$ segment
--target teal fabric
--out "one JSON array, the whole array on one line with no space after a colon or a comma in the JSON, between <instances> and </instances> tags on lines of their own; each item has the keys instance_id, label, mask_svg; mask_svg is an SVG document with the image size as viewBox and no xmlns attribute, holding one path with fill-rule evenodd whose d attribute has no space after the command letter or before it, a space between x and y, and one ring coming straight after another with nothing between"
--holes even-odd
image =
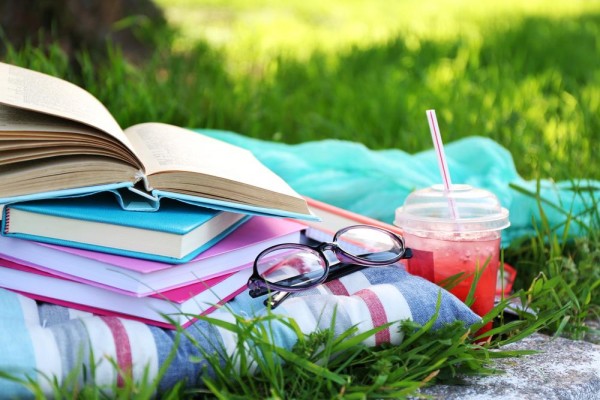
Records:
<instances>
[{"instance_id":1,"label":"teal fabric","mask_svg":"<svg viewBox=\"0 0 600 400\"><path fill-rule=\"evenodd\" d=\"M388 223L393 223L395 209L400 206L411 191L442 182L433 148L413 155L398 149L372 150L359 143L335 140L321 140L292 145L255 139L231 132L212 130L199 130L205 134L240 146L250 150L266 165L280 175L299 193ZM453 183L464 183L491 191L510 212L511 227L503 232L504 246L521 237L535 234L535 228L540 222L540 204L551 226L556 227L558 233L562 234L568 213L577 217L577 221L572 221L568 231L572 235L583 235L587 226L598 224L598 202L600 198L600 181L576 180L565 182L554 182L549 179L537 181L527 181L518 175L511 153L493 140L481 137L469 137L444 145ZM534 194L539 193L544 202L514 189L511 185L520 187Z\"/></svg>"}]
</instances>

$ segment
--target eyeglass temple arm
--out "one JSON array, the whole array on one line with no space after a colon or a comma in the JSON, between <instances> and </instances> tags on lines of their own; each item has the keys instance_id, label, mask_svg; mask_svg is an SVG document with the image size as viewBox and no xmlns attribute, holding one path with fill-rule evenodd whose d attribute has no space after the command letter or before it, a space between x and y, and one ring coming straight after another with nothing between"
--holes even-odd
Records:
<instances>
[{"instance_id":1,"label":"eyeglass temple arm","mask_svg":"<svg viewBox=\"0 0 600 400\"><path fill-rule=\"evenodd\" d=\"M292 292L274 291L269 297L265 299L263 303L266 307L271 307L269 308L274 309L280 304L288 297L292 294Z\"/></svg>"},{"instance_id":2,"label":"eyeglass temple arm","mask_svg":"<svg viewBox=\"0 0 600 400\"><path fill-rule=\"evenodd\" d=\"M276 282L281 285L286 284L292 287L294 283L298 283L302 281L311 280L310 274L311 276L317 274L313 271L305 273L299 275L288 278L282 279ZM251 297L255 298L263 295L269 293L269 288L265 286L255 287L251 289L249 293Z\"/></svg>"}]
</instances>

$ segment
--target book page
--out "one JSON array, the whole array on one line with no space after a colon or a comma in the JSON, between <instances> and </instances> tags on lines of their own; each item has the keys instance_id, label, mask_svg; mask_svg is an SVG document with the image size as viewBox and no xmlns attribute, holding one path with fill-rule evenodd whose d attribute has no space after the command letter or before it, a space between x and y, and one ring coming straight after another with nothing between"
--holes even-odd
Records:
<instances>
[{"instance_id":1,"label":"book page","mask_svg":"<svg viewBox=\"0 0 600 400\"><path fill-rule=\"evenodd\" d=\"M0 103L0 131L7 131L14 132L18 131L25 132L42 132L73 133L85 133L94 134L94 136L107 136L94 128L74 121L20 108L11 107Z\"/></svg>"},{"instance_id":2,"label":"book page","mask_svg":"<svg viewBox=\"0 0 600 400\"><path fill-rule=\"evenodd\" d=\"M281 178L265 166L248 150L181 128L170 125L158 123L145 123L128 128L125 132L145 165L147 175L179 171L197 173L212 176L227 181L237 182L296 197L300 197Z\"/></svg>"},{"instance_id":3,"label":"book page","mask_svg":"<svg viewBox=\"0 0 600 400\"><path fill-rule=\"evenodd\" d=\"M115 138L133 152L132 147L124 133L108 110L92 94L77 86L64 80L34 71L0 62L0 103L15 107L34 111L86 124L105 132Z\"/></svg>"},{"instance_id":4,"label":"book page","mask_svg":"<svg viewBox=\"0 0 600 400\"><path fill-rule=\"evenodd\" d=\"M97 185L114 184L121 182L131 182L138 170L123 162L105 157L72 156L67 158L51 158L39 159L34 163L22 162L17 169L9 165L0 167L0 185L3 197L19 196L67 189L80 188Z\"/></svg>"},{"instance_id":5,"label":"book page","mask_svg":"<svg viewBox=\"0 0 600 400\"><path fill-rule=\"evenodd\" d=\"M24 109L7 106L0 103L0 143L11 142L15 148L26 148L31 147L32 142L37 142L36 147L42 149L46 146L67 145L78 143L88 147L87 153L110 150L114 157L125 161L140 169L144 168L133 152L116 139L92 127L73 121ZM0 152L12 150L0 144ZM86 154L85 151L79 154Z\"/></svg>"}]
</instances>

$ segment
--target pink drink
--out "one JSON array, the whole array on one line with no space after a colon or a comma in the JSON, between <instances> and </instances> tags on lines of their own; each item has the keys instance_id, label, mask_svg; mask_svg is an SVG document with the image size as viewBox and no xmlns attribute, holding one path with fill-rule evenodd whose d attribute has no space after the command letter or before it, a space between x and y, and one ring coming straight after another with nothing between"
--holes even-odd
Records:
<instances>
[{"instance_id":1,"label":"pink drink","mask_svg":"<svg viewBox=\"0 0 600 400\"><path fill-rule=\"evenodd\" d=\"M501 230L509 227L508 211L501 206L495 195L490 192L465 185L453 185L449 191L440 185L435 185L430 188L415 191L408 196L403 206L397 209L394 224L403 229L406 246L413 251L413 256L408 262L408 271L445 287L444 281L462 273L461 277L455 277L454 287L449 287L450 292L464 302L467 298L477 271L480 275L474 293L474 302L470 307L476 314L483 316L493 308L497 281L497 274L499 263Z\"/></svg>"},{"instance_id":2,"label":"pink drink","mask_svg":"<svg viewBox=\"0 0 600 400\"><path fill-rule=\"evenodd\" d=\"M474 294L474 302L470 307L477 315L484 316L493 308L497 281L497 272L499 264L500 236L496 232L482 236L480 240L462 239L458 234L451 240L441 240L430 233L427 238L408 233L404 234L406 246L413 250L413 258L408 261L408 271L413 274L421 276L437 284L443 285L444 281L452 280L452 277L462 273L449 291L464 302L467 298L472 286L476 271L481 271Z\"/></svg>"}]
</instances>

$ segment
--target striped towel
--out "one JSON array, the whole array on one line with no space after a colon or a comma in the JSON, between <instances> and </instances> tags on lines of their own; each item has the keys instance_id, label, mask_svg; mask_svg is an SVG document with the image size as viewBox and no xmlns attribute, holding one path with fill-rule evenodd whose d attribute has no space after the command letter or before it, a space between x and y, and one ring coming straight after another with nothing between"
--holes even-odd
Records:
<instances>
[{"instance_id":1,"label":"striped towel","mask_svg":"<svg viewBox=\"0 0 600 400\"><path fill-rule=\"evenodd\" d=\"M96 371L94 382L98 385L110 385L123 379L114 368L113 361L134 379L141 380L146 372L151 380L156 377L172 351L178 333L122 318L99 316L59 306L36 302L21 295L0 289L0 370L18 377L28 377L40 383L47 393L51 391L47 379L51 376L61 383L72 370L90 370L90 358L94 359ZM427 281L409 274L401 267L392 266L380 268L369 268L313 289L294 294L272 312L282 317L293 317L304 333L330 328L335 311L335 335L357 326L357 334L392 321L392 326L368 338L366 344L398 343L403 339L398 327L401 320L412 320L422 325L434 316L439 293L441 293L441 305L435 328L460 319L468 326L480 319L454 296ZM237 338L234 333L206 320L199 320L186 329L186 335L182 336L176 352L160 382L159 390L165 390L182 380L191 385L199 385L205 364L190 360L224 350L231 355L236 350ZM251 299L246 291L209 316L213 319L232 322L238 317L250 318L263 316L268 312L262 304L263 299ZM298 338L282 320L274 319L268 326L273 344L290 349ZM26 388L12 381L0 379L0 393L7 398L30 396Z\"/></svg>"}]
</instances>

